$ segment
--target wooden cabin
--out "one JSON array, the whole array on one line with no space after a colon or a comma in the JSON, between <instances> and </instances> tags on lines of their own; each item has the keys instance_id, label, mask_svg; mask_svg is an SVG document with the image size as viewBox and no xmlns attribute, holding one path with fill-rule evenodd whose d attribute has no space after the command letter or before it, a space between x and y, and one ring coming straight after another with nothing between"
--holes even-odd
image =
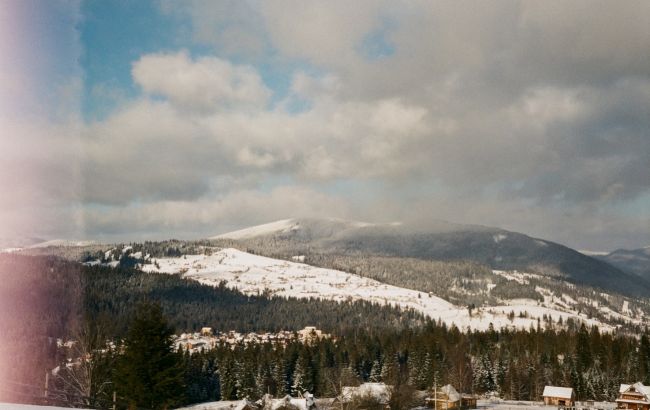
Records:
<instances>
[{"instance_id":1,"label":"wooden cabin","mask_svg":"<svg viewBox=\"0 0 650 410\"><path fill-rule=\"evenodd\" d=\"M426 405L431 408L436 408L439 410L450 410L473 409L477 409L477 398L472 395L458 393L454 387L449 384L433 392L432 396L424 400Z\"/></svg>"},{"instance_id":2,"label":"wooden cabin","mask_svg":"<svg viewBox=\"0 0 650 410\"><path fill-rule=\"evenodd\" d=\"M618 409L637 410L650 410L650 386L645 386L640 382L631 385L627 384L621 384L618 397L616 401Z\"/></svg>"},{"instance_id":3,"label":"wooden cabin","mask_svg":"<svg viewBox=\"0 0 650 410\"><path fill-rule=\"evenodd\" d=\"M464 409L477 409L477 397L473 395L467 394L461 394L461 408Z\"/></svg>"},{"instance_id":4,"label":"wooden cabin","mask_svg":"<svg viewBox=\"0 0 650 410\"><path fill-rule=\"evenodd\" d=\"M344 404L352 402L356 399L360 399L364 397L370 397L378 402L385 409L390 409L389 402L390 402L392 386L387 385L383 383L374 383L368 382L355 387L351 386L344 386L342 389L342 393L338 399Z\"/></svg>"},{"instance_id":5,"label":"wooden cabin","mask_svg":"<svg viewBox=\"0 0 650 410\"><path fill-rule=\"evenodd\" d=\"M545 386L543 393L544 404L547 405L569 407L573 407L575 404L575 397L574 393L573 388L567 387L549 386Z\"/></svg>"},{"instance_id":6,"label":"wooden cabin","mask_svg":"<svg viewBox=\"0 0 650 410\"><path fill-rule=\"evenodd\" d=\"M259 408L256 404L246 399L244 399L240 402L239 402L235 408L235 410L258 410Z\"/></svg>"}]
</instances>

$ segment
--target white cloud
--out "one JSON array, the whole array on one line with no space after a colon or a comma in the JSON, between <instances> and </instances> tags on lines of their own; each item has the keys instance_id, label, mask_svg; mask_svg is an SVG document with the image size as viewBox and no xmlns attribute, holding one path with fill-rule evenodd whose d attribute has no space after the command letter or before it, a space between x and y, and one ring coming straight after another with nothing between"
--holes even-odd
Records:
<instances>
[{"instance_id":1,"label":"white cloud","mask_svg":"<svg viewBox=\"0 0 650 410\"><path fill-rule=\"evenodd\" d=\"M402 3L383 1L328 2L279 0L212 1L194 0L186 2L161 2L164 12L191 20L192 45L213 46L214 55L192 56L186 51L141 55L132 65L132 77L143 92L129 101L118 93L111 97L120 107L104 119L83 126L83 144L72 159L52 138L52 146L36 139L53 158L28 158L43 184L23 195L17 187L18 202L40 199L41 191L54 199L52 209L80 198L91 232L141 230L199 229L219 214L236 226L296 215L281 194L300 204L294 211L311 215L348 214L349 206L369 213L376 219L398 219L411 212L420 219L436 215L456 221L503 225L509 228L576 242L582 234L594 239L607 233L588 229L604 218L637 233L629 219L648 220L648 207L630 205L650 192L647 107L650 103L649 6L648 2L541 2L499 1L487 3L419 0ZM367 59L365 40L378 31L392 50L380 59ZM22 92L21 72L13 70L5 89L14 94ZM267 70L264 79L292 75L289 85L263 82L260 70ZM267 213L256 204L275 201L277 211ZM84 178L69 189L65 179L80 173ZM265 195L278 180L289 187ZM18 163L3 166L18 175ZM336 199L322 193L335 191L343 185ZM66 161L81 169L65 168Z\"/></svg>"},{"instance_id":2,"label":"white cloud","mask_svg":"<svg viewBox=\"0 0 650 410\"><path fill-rule=\"evenodd\" d=\"M146 93L165 97L178 106L191 110L214 111L221 109L235 109L262 108L267 105L270 94L270 90L265 86L258 73L251 66L235 65L226 60L213 57L200 57L193 61L185 51L174 54L150 54L142 56L139 60L134 63L132 72L134 81L140 85Z\"/></svg>"},{"instance_id":3,"label":"white cloud","mask_svg":"<svg viewBox=\"0 0 650 410\"><path fill-rule=\"evenodd\" d=\"M88 229L106 237L126 239L125 232L129 233L129 238L137 237L146 238L168 238L175 235L186 236L192 238L213 236L242 226L258 224L285 218L320 216L324 214L340 217L348 217L350 213L345 200L300 186L282 186L267 192L261 192L257 190L242 190L217 198L205 198L194 201L158 201L141 205L117 206L99 210L91 208L84 210L85 219L89 222Z\"/></svg>"},{"instance_id":4,"label":"white cloud","mask_svg":"<svg viewBox=\"0 0 650 410\"><path fill-rule=\"evenodd\" d=\"M80 4L75 1L43 4L27 1L13 1L0 4L0 111L0 238L65 232L74 235L83 230L83 221L76 218L80 195L81 179L79 163L82 153L78 120L81 95L81 71L78 65L81 49L78 33L74 28L80 19Z\"/></svg>"}]
</instances>

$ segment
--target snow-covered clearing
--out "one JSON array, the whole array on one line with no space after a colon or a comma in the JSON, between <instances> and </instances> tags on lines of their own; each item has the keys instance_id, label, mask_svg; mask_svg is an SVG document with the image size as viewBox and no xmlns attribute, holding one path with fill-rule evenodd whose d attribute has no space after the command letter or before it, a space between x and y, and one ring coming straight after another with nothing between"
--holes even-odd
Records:
<instances>
[{"instance_id":1,"label":"snow-covered clearing","mask_svg":"<svg viewBox=\"0 0 650 410\"><path fill-rule=\"evenodd\" d=\"M521 284L528 284L530 283L528 279L533 278L541 278L541 276L537 274L527 273L515 271L509 271L493 270L492 272L497 275L501 276L508 280L515 281Z\"/></svg>"},{"instance_id":2,"label":"snow-covered clearing","mask_svg":"<svg viewBox=\"0 0 650 410\"><path fill-rule=\"evenodd\" d=\"M481 307L473 310L471 315L465 306L456 306L441 298L419 291L385 284L368 278L336 270L320 268L301 263L270 258L251 254L234 249L229 248L216 251L210 255L187 255L176 258L161 258L152 260L152 264L147 264L142 267L144 271L171 274L182 273L184 277L195 280L201 283L216 286L224 280L229 288L233 288L251 296L267 292L274 296L308 298L317 298L336 301L363 300L406 308L411 308L437 320L441 320L449 325L454 324L459 327L486 330L491 322L495 328L510 327L526 328L537 325L537 320L546 315L552 317L556 322L561 316L564 322L570 317L594 324L605 330L611 330L612 327L573 312L566 312L542 306L531 300L515 300L499 306ZM515 318L511 320L506 316L511 312L515 312Z\"/></svg>"}]
</instances>

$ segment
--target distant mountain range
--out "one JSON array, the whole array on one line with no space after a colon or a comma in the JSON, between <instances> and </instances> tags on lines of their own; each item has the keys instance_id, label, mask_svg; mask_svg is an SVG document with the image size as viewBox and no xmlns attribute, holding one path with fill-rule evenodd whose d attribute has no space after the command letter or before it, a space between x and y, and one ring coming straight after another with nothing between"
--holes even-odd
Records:
<instances>
[{"instance_id":1,"label":"distant mountain range","mask_svg":"<svg viewBox=\"0 0 650 410\"><path fill-rule=\"evenodd\" d=\"M617 251L603 257L588 256L568 247L549 241L530 237L525 234L484 226L455 224L442 221L434 221L416 226L398 223L377 224L333 219L304 218L283 220L219 235L210 239L234 239L253 247L272 246L276 252L299 254L305 251L342 254L364 254L448 261L462 260L476 262L498 270L515 270L538 273L578 284L587 285L628 295L650 297L650 277L647 270L648 249L632 251Z\"/></svg>"},{"instance_id":2,"label":"distant mountain range","mask_svg":"<svg viewBox=\"0 0 650 410\"><path fill-rule=\"evenodd\" d=\"M650 280L650 246L633 250L619 249L608 254L600 255L594 255L595 258L608 263L623 271L634 274L646 279Z\"/></svg>"},{"instance_id":3,"label":"distant mountain range","mask_svg":"<svg viewBox=\"0 0 650 410\"><path fill-rule=\"evenodd\" d=\"M225 286L253 295L324 299L342 302L359 300L411 309L447 323L475 329L486 329L490 325L523 328L540 325L567 328L580 322L610 330L620 328L634 333L650 322L650 276L643 276L643 262L648 260L647 248L635 251L618 251L605 255L587 255L557 243L502 229L484 226L456 224L434 220L413 224L393 223L370 223L337 219L298 218L282 220L242 229L201 240L174 240L111 244L57 240L6 250L27 255L55 255L91 266L130 267L153 273L172 273L212 286ZM629 267L640 267L636 272Z\"/></svg>"}]
</instances>

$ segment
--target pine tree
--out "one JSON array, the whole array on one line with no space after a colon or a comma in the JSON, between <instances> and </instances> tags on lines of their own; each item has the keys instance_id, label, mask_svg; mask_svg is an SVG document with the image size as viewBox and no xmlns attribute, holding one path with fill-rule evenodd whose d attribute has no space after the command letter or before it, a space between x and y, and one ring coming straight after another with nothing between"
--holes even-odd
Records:
<instances>
[{"instance_id":1,"label":"pine tree","mask_svg":"<svg viewBox=\"0 0 650 410\"><path fill-rule=\"evenodd\" d=\"M129 328L124 344L124 353L118 362L117 376L115 381L119 394L123 397L133 406L155 409L166 409L182 403L184 399L184 392L181 356L174 352L172 340L173 332L163 315L159 305L148 303L144 303L138 306L137 312Z\"/></svg>"},{"instance_id":2,"label":"pine tree","mask_svg":"<svg viewBox=\"0 0 650 410\"><path fill-rule=\"evenodd\" d=\"M275 386L275 391L271 392L277 397L285 396L288 393L287 388L287 382L284 363L283 358L279 358L275 359L272 365L272 375Z\"/></svg>"},{"instance_id":3,"label":"pine tree","mask_svg":"<svg viewBox=\"0 0 650 410\"><path fill-rule=\"evenodd\" d=\"M244 356L236 360L235 368L237 392L236 395L238 399L256 399L255 376L254 362L245 356Z\"/></svg>"},{"instance_id":4,"label":"pine tree","mask_svg":"<svg viewBox=\"0 0 650 410\"><path fill-rule=\"evenodd\" d=\"M301 396L304 392L308 390L306 386L307 382L307 378L306 369L302 360L298 360L293 375L293 383L291 387L291 391L292 395L297 396Z\"/></svg>"},{"instance_id":5,"label":"pine tree","mask_svg":"<svg viewBox=\"0 0 650 410\"><path fill-rule=\"evenodd\" d=\"M381 362L377 358L373 363L370 374L369 379L372 382L381 382L382 380L381 376L382 372L382 367Z\"/></svg>"},{"instance_id":6,"label":"pine tree","mask_svg":"<svg viewBox=\"0 0 650 410\"><path fill-rule=\"evenodd\" d=\"M227 358L221 362L218 372L220 389L221 389L221 400L232 400L236 399L236 392L237 392L235 376L233 367L234 367L232 359Z\"/></svg>"},{"instance_id":7,"label":"pine tree","mask_svg":"<svg viewBox=\"0 0 650 410\"><path fill-rule=\"evenodd\" d=\"M494 383L494 376L492 373L493 366L487 354L483 354L472 361L473 371L473 384L476 391L482 393L494 391L496 387Z\"/></svg>"}]
</instances>

